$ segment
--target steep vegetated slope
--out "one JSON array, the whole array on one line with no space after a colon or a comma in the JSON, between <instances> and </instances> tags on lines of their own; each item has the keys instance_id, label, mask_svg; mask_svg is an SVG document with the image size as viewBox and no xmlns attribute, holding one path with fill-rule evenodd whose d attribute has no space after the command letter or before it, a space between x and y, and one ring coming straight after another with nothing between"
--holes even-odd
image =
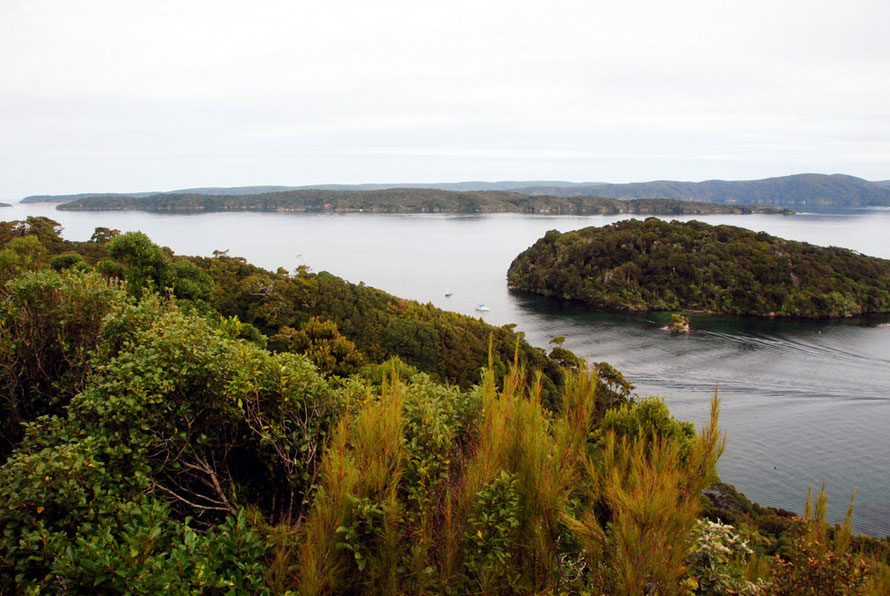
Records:
<instances>
[{"instance_id":1,"label":"steep vegetated slope","mask_svg":"<svg viewBox=\"0 0 890 596\"><path fill-rule=\"evenodd\" d=\"M563 234L552 230L516 258L508 270L508 284L516 289L586 302L597 307L638 310L702 310L732 314L814 317L834 317L890 311L890 260L868 257L840 247L823 248L730 226L713 226L700 222L667 222L651 218L641 221L624 221L600 228L592 227Z\"/></svg>"},{"instance_id":2,"label":"steep vegetated slope","mask_svg":"<svg viewBox=\"0 0 890 596\"><path fill-rule=\"evenodd\" d=\"M380 362L394 356L441 381L468 387L478 380L479 371L493 358L494 366L502 372L517 348L531 369L542 371L545 395L560 381L558 363L527 343L509 327L495 327L477 319L396 297L371 287L349 283L329 273L314 274L303 268L291 273L281 269L273 273L247 263L244 259L219 253L214 258L178 257L137 232L120 235L118 231L99 227L90 242L74 243L59 238L57 222L40 217L21 222L0 222L0 239L14 246L0 253L0 281L41 262L59 268L94 266L104 274L128 281L131 293L138 295L142 290L171 288L178 297L192 300L223 315L235 317L256 335L268 337L272 345L284 348L301 338L300 329L318 319L336 326L336 336L343 335L362 353L364 362ZM312 328L320 334L333 337L332 331Z\"/></svg>"}]
</instances>

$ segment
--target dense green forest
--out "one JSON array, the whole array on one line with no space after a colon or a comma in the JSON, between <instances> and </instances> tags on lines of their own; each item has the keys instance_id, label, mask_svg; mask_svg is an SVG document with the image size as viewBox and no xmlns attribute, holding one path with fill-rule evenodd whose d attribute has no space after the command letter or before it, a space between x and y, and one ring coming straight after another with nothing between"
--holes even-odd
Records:
<instances>
[{"instance_id":1,"label":"dense green forest","mask_svg":"<svg viewBox=\"0 0 890 596\"><path fill-rule=\"evenodd\" d=\"M890 205L890 188L879 182L871 182L849 175L799 174L758 180L735 181L711 180L700 182L660 181L620 184L599 184L564 187L542 186L518 189L517 192L569 196L592 194L619 199L662 197L692 201L723 204L766 205L802 210L847 208Z\"/></svg>"},{"instance_id":2,"label":"dense green forest","mask_svg":"<svg viewBox=\"0 0 890 596\"><path fill-rule=\"evenodd\" d=\"M710 423L698 431L671 417L662 400L636 397L620 373L604 363L590 367L558 344L546 355L513 332L306 271L270 273L222 253L208 259L179 258L141 234L98 228L89 243L65 242L51 219L0 223L0 593L460 594L801 594L885 593L890 585L887 542L851 535L851 525L827 526L823 492L807 502L805 519L752 504L718 479L714 467L723 447L715 396Z\"/></svg>"},{"instance_id":3,"label":"dense green forest","mask_svg":"<svg viewBox=\"0 0 890 596\"><path fill-rule=\"evenodd\" d=\"M840 317L890 311L890 260L864 256L850 250L835 247L823 248L731 226L714 226L699 222L667 222L651 218L644 221L628 220L599 228L591 227L562 234L553 229L513 261L507 275L511 288L585 302L600 308L640 310L700 310L731 314L808 317Z\"/></svg>"},{"instance_id":4,"label":"dense green forest","mask_svg":"<svg viewBox=\"0 0 890 596\"><path fill-rule=\"evenodd\" d=\"M229 211L355 211L398 213L495 213L569 214L588 215L626 213L630 214L669 215L726 213L735 214L762 213L792 213L787 210L773 208L718 205L663 199L647 199L623 201L592 196L576 197L530 196L515 192L497 191L473 192L456 192L432 189L399 189L361 191L329 190L300 190L243 195L214 196L210 195L169 193L133 197L115 196L97 196L81 198L58 206L61 210L136 210L183 213Z\"/></svg>"}]
</instances>

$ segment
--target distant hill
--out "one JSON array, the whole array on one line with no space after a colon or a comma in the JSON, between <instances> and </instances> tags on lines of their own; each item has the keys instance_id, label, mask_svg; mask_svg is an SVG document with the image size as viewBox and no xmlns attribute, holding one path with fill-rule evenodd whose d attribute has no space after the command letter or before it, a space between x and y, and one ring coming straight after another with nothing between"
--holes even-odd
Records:
<instances>
[{"instance_id":1,"label":"distant hill","mask_svg":"<svg viewBox=\"0 0 890 596\"><path fill-rule=\"evenodd\" d=\"M106 197L141 197L150 196L157 193L149 192L141 193L84 193L68 195L33 195L22 198L21 203L64 203L83 198L99 196Z\"/></svg>"},{"instance_id":2,"label":"distant hill","mask_svg":"<svg viewBox=\"0 0 890 596\"><path fill-rule=\"evenodd\" d=\"M547 186L530 186L516 191L532 195L538 194L564 196L594 194L599 196L621 199L648 198L668 198L722 204L768 205L792 208L797 210L876 206L890 206L890 187L847 175L800 174L796 175L749 181L732 181L712 180L700 182L657 181L641 183L619 184L597 184L586 186L563 187Z\"/></svg>"},{"instance_id":3,"label":"distant hill","mask_svg":"<svg viewBox=\"0 0 890 596\"><path fill-rule=\"evenodd\" d=\"M84 211L135 210L172 213L191 213L229 211L321 211L399 213L510 213L593 215L598 214L691 215L718 213L790 213L790 211L769 207L750 207L738 205L717 205L661 199L646 199L627 201L592 196L576 197L534 196L504 191L460 192L415 188L360 191L348 190L298 190L247 195L214 196L203 194L159 194L143 197L101 196L84 197L58 206L61 210Z\"/></svg>"},{"instance_id":4,"label":"distant hill","mask_svg":"<svg viewBox=\"0 0 890 596\"><path fill-rule=\"evenodd\" d=\"M873 181L873 184L877 184L881 186L883 186L890 187L890 180L885 180L881 181Z\"/></svg>"},{"instance_id":5,"label":"distant hill","mask_svg":"<svg viewBox=\"0 0 890 596\"><path fill-rule=\"evenodd\" d=\"M165 191L156 191L132 193L84 193L64 195L34 195L23 198L22 203L65 203L88 197L144 197L162 194L196 194L214 196L226 196L249 195L300 190L367 191L400 188L420 188L455 191L509 191L530 186L559 188L579 186L592 186L600 183L587 182L579 183L560 181L503 181L497 182L468 181L452 183L380 183L358 184L334 184L295 186L254 186L232 187L202 187Z\"/></svg>"},{"instance_id":6,"label":"distant hill","mask_svg":"<svg viewBox=\"0 0 890 596\"><path fill-rule=\"evenodd\" d=\"M11 205L7 203L3 202L0 202L0 207L11 207Z\"/></svg>"},{"instance_id":7,"label":"distant hill","mask_svg":"<svg viewBox=\"0 0 890 596\"><path fill-rule=\"evenodd\" d=\"M293 188L285 186L248 186L244 187L206 187L168 191L155 191L132 193L84 193L65 195L34 195L23 198L21 203L65 203L89 197L120 198L138 198L170 193L192 193L213 196L253 194L271 192L285 191Z\"/></svg>"},{"instance_id":8,"label":"distant hill","mask_svg":"<svg viewBox=\"0 0 890 596\"><path fill-rule=\"evenodd\" d=\"M512 191L519 188L525 188L531 186L545 186L557 188L566 188L580 186L593 186L601 183L593 182L541 181L532 182L524 181L500 181L496 182L474 181L451 183L385 183L363 184L334 184L292 187L291 190L355 190L359 191L395 189L418 188L452 191Z\"/></svg>"}]
</instances>

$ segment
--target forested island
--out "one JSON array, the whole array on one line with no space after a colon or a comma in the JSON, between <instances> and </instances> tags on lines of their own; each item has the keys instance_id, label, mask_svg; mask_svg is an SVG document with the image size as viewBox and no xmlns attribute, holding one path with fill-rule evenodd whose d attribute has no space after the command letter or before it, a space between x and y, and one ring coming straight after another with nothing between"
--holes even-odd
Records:
<instances>
[{"instance_id":1,"label":"forested island","mask_svg":"<svg viewBox=\"0 0 890 596\"><path fill-rule=\"evenodd\" d=\"M514 594L518 593L713 594L885 593L890 585L889 542L852 534L850 514L844 526L828 526L824 493L807 500L804 517L755 505L718 480L714 467L724 446L715 396L710 422L699 430L672 417L661 399L638 397L622 374L605 363L588 365L554 340L549 352L530 346L509 326L499 327L305 269L266 271L219 250L210 258L180 257L141 234L98 227L89 242L66 242L52 219L35 217L0 224L0 593L257 593Z\"/></svg>"},{"instance_id":2,"label":"forested island","mask_svg":"<svg viewBox=\"0 0 890 596\"><path fill-rule=\"evenodd\" d=\"M770 213L792 214L790 210L771 207L751 207L740 205L717 205L667 199L642 199L627 201L591 196L570 197L530 196L516 192L496 191L462 192L428 189L408 189L399 188L365 191L331 190L301 190L243 195L215 195L166 193L147 196L90 196L60 204L56 209L77 211L134 210L169 213L192 213L230 211L323 211L389 213L504 213L596 215L630 214L651 215L689 215Z\"/></svg>"},{"instance_id":3,"label":"forested island","mask_svg":"<svg viewBox=\"0 0 890 596\"><path fill-rule=\"evenodd\" d=\"M590 227L562 234L553 229L511 263L507 277L510 288L584 302L598 308L632 310L694 310L740 315L807 317L842 317L871 313L890 312L890 260L865 256L850 250L836 247L823 248L727 225L714 226L693 220L686 223L649 218L644 221L629 220L602 227Z\"/></svg>"}]
</instances>

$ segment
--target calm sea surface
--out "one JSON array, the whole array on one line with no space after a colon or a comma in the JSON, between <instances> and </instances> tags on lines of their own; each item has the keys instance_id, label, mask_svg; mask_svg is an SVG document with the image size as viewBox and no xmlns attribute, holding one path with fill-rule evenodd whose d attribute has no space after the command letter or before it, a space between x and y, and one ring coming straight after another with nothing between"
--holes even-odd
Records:
<instances>
[{"instance_id":1,"label":"calm sea surface","mask_svg":"<svg viewBox=\"0 0 890 596\"><path fill-rule=\"evenodd\" d=\"M179 254L206 255L220 249L274 271L279 265L291 270L304 263L316 271L327 270L350 281L375 286L393 294L477 317L476 304L487 304L486 321L498 325L515 322L533 344L544 347L555 336L566 336L566 347L593 361L608 361L636 385L638 394L663 396L675 416L700 423L707 418L709 400L716 388L722 399L721 423L728 436L727 449L718 466L722 477L757 502L801 512L808 488L826 482L831 520L841 521L853 489L856 493L855 523L857 531L880 536L890 535L890 317L836 321L791 321L692 315L693 335L678 338L662 331L669 317L660 313L636 314L596 312L577 305L508 292L504 276L512 259L550 229L564 231L616 221L621 217L557 217L514 215L459 216L427 215L229 213L193 215L161 215L133 212L76 213L56 211L48 205L17 205L0 210L2 221L42 214L62 223L66 239L87 240L96 226L142 231ZM870 210L840 214L802 214L794 216L704 216L700 220L741 226L795 240L851 248L869 255L890 258L890 210Z\"/></svg>"}]
</instances>

